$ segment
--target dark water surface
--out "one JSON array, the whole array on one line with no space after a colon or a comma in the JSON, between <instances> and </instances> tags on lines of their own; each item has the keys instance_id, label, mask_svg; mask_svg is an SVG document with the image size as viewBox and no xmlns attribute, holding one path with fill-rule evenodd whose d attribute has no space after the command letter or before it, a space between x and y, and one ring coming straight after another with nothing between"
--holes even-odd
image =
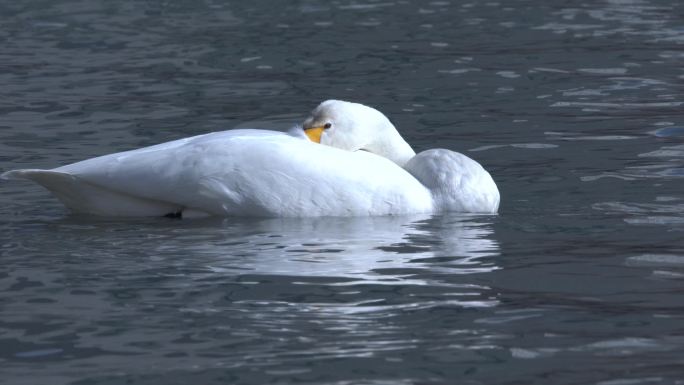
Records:
<instances>
[{"instance_id":1,"label":"dark water surface","mask_svg":"<svg viewBox=\"0 0 684 385\"><path fill-rule=\"evenodd\" d=\"M333 97L366 103L386 112L417 151L440 146L467 153L491 171L503 194L500 215L242 220L101 219L69 215L53 197L36 185L20 182L0 183L0 384L255 384L278 383L347 384L684 384L684 3L676 0L542 1L218 1L52 1L0 2L0 169L51 167L103 154L231 127L289 128L322 100Z\"/></svg>"}]
</instances>

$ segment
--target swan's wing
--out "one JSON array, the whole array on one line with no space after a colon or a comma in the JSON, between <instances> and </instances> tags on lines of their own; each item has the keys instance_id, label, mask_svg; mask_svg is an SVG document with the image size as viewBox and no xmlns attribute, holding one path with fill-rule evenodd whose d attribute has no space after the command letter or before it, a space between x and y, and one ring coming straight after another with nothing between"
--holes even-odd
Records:
<instances>
[{"instance_id":1,"label":"swan's wing","mask_svg":"<svg viewBox=\"0 0 684 385\"><path fill-rule=\"evenodd\" d=\"M2 179L25 179L34 181L51 191L57 198L73 211L77 213L83 213L116 216L161 216L171 213L175 213L181 210L182 206L174 203L141 197L118 191L98 186L76 176L63 172L51 170L28 169L10 171L0 175Z\"/></svg>"},{"instance_id":2,"label":"swan's wing","mask_svg":"<svg viewBox=\"0 0 684 385\"><path fill-rule=\"evenodd\" d=\"M236 138L258 138L270 136L270 132L261 130L229 130L177 140L139 149L101 156L49 170L43 174L48 176L69 175L71 180L80 182L81 184L116 193L167 204L180 209L193 205L200 190L199 180L206 176L214 174L224 166L231 167L225 160L237 161L232 153L235 149ZM33 177L31 179L54 191L55 182L48 185L43 183L44 177L40 181ZM221 156L212 158L218 149L222 149ZM56 182L65 178L51 178ZM201 201L205 207L207 201ZM207 151L213 147L214 151ZM283 134L273 133L279 136Z\"/></svg>"},{"instance_id":3,"label":"swan's wing","mask_svg":"<svg viewBox=\"0 0 684 385\"><path fill-rule=\"evenodd\" d=\"M92 186L117 193L218 215L275 216L365 215L399 214L430 211L432 203L429 192L412 176L386 159L367 153L352 153L317 144L277 132L258 130L233 130L183 139L137 150L108 155L57 168L51 171L70 175Z\"/></svg>"},{"instance_id":4,"label":"swan's wing","mask_svg":"<svg viewBox=\"0 0 684 385\"><path fill-rule=\"evenodd\" d=\"M432 208L432 200L429 191L407 172L390 161L375 155L363 152L352 153L284 135L275 136L251 136L235 137L224 143L211 141L204 144L202 161L213 162L201 165L202 175L192 172L191 178L198 189L197 194L206 197L201 203L216 204L216 206L199 208L210 212L228 215L266 216L308 216L379 215L429 212Z\"/></svg>"},{"instance_id":5,"label":"swan's wing","mask_svg":"<svg viewBox=\"0 0 684 385\"><path fill-rule=\"evenodd\" d=\"M243 143L239 169L229 173L215 176L216 187L207 190L220 191L219 186L244 199L239 214L245 215L262 210L264 215L291 216L306 216L381 215L431 212L432 202L429 191L407 172L389 160L366 152L349 152L310 142L294 139L290 141L276 141L265 147L259 142Z\"/></svg>"}]
</instances>

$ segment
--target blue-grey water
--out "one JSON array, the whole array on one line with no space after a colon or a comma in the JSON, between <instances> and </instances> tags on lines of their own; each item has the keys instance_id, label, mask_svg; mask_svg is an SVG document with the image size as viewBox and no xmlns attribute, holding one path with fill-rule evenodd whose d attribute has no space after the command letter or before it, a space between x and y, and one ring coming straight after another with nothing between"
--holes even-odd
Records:
<instances>
[{"instance_id":1,"label":"blue-grey water","mask_svg":"<svg viewBox=\"0 0 684 385\"><path fill-rule=\"evenodd\" d=\"M290 219L119 219L72 216L46 190L27 182L0 182L0 384L595 384L599 385L684 384L684 3L678 0L322 1L113 1L95 0L1 1L0 6L0 170L36 167L45 168L192 135L237 127L285 129L302 120L317 103L329 97L362 102L385 112L417 151L442 146L474 157L492 173L503 195L498 216L446 215L407 217Z\"/></svg>"}]
</instances>

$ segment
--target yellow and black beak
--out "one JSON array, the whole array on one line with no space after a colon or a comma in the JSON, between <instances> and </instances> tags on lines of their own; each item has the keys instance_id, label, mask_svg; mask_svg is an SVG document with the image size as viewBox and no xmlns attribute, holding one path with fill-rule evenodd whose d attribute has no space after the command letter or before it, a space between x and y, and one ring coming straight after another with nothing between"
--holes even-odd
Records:
<instances>
[{"instance_id":1,"label":"yellow and black beak","mask_svg":"<svg viewBox=\"0 0 684 385\"><path fill-rule=\"evenodd\" d=\"M304 128L305 133L310 140L319 144L321 140L321 136L325 128L324 126L317 126L319 127L314 127Z\"/></svg>"}]
</instances>

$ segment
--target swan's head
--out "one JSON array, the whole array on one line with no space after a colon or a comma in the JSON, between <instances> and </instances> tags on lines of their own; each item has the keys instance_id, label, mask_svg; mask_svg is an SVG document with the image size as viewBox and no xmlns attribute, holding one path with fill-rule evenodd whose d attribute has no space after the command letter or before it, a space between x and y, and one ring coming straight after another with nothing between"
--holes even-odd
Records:
<instances>
[{"instance_id":1,"label":"swan's head","mask_svg":"<svg viewBox=\"0 0 684 385\"><path fill-rule=\"evenodd\" d=\"M431 192L438 211L449 211L479 213L496 213L499 207L500 195L497 186L488 172L477 162L462 154L444 149L431 149L419 153L406 164L405 169L423 184Z\"/></svg>"},{"instance_id":2,"label":"swan's head","mask_svg":"<svg viewBox=\"0 0 684 385\"><path fill-rule=\"evenodd\" d=\"M365 150L387 158L402 166L415 154L408 144L406 143L386 116L376 109L361 104L337 100L327 100L318 105L302 125L307 137L314 142L349 151Z\"/></svg>"},{"instance_id":3,"label":"swan's head","mask_svg":"<svg viewBox=\"0 0 684 385\"><path fill-rule=\"evenodd\" d=\"M317 106L303 124L304 131L311 141L350 151L364 150L371 142L379 140L390 128L395 129L387 118L377 110L362 104L336 100L327 100Z\"/></svg>"}]
</instances>

